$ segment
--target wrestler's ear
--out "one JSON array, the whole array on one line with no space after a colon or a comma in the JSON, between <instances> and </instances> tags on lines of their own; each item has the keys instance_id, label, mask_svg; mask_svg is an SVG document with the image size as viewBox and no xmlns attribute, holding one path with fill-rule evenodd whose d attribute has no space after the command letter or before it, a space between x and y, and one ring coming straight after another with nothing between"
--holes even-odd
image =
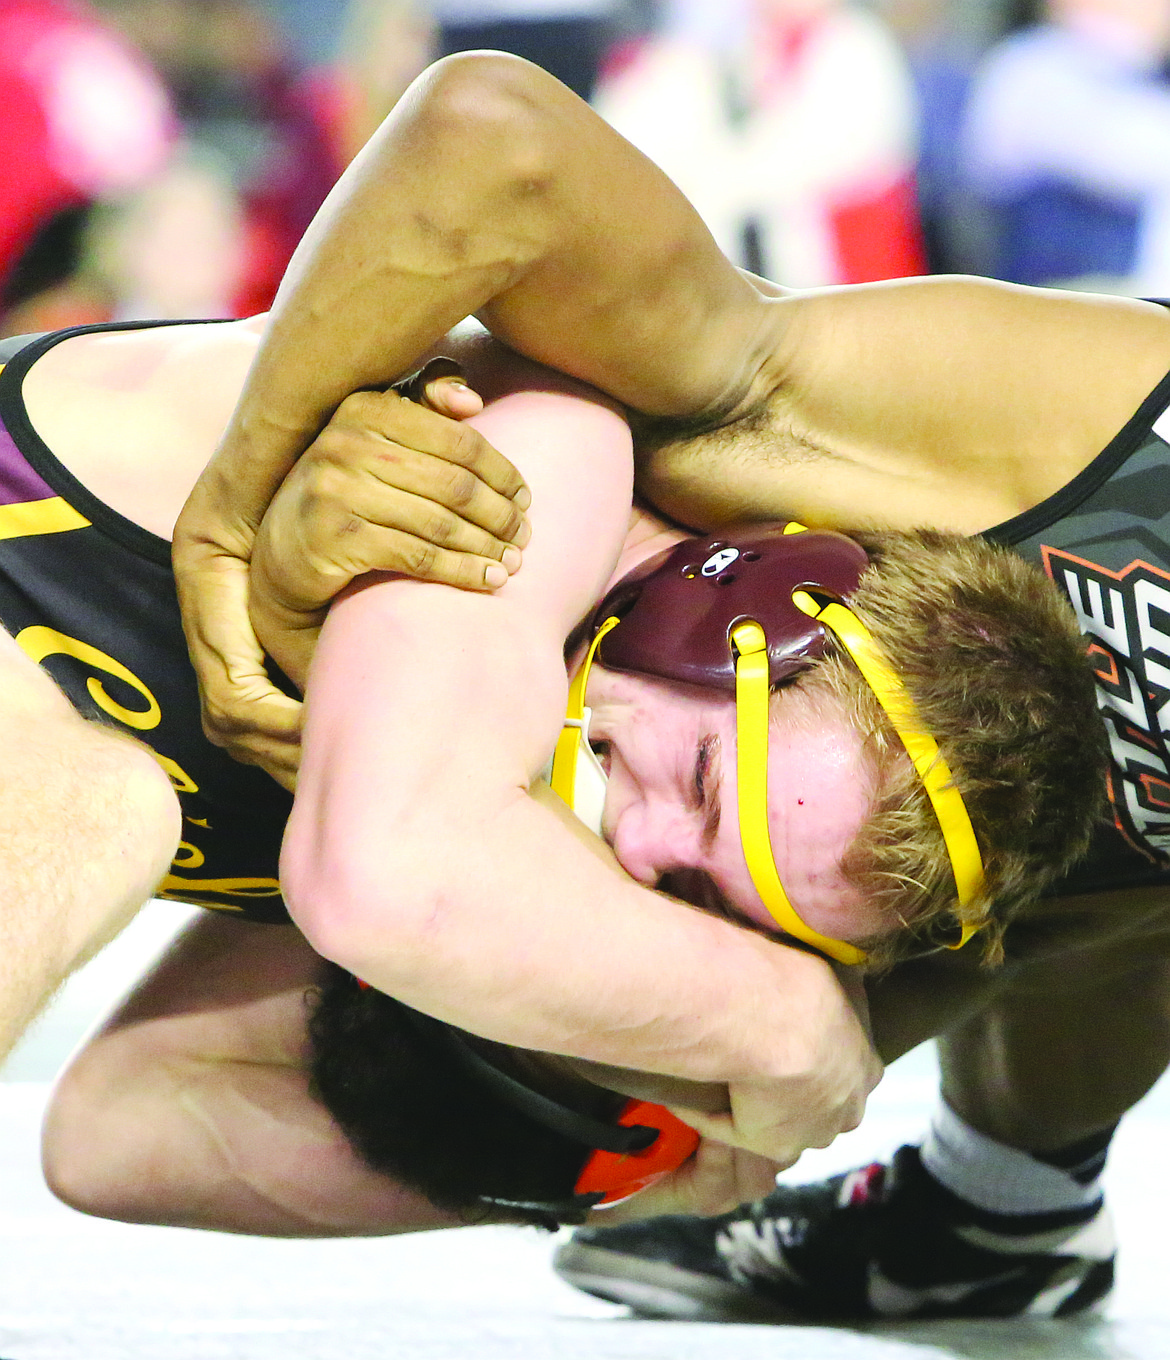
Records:
<instances>
[{"instance_id":1,"label":"wrestler's ear","mask_svg":"<svg viewBox=\"0 0 1170 1360\"><path fill-rule=\"evenodd\" d=\"M462 368L455 360L443 356L432 359L413 375L394 385L394 389L401 395L440 414L459 420L478 414L483 408L483 399L466 384Z\"/></svg>"}]
</instances>

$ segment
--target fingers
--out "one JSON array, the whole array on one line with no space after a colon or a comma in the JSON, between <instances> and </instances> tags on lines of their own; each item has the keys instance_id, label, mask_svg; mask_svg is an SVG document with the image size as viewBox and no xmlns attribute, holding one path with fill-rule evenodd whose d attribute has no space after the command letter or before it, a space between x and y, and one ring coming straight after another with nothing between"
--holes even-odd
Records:
<instances>
[{"instance_id":1,"label":"fingers","mask_svg":"<svg viewBox=\"0 0 1170 1360\"><path fill-rule=\"evenodd\" d=\"M331 497L339 512L347 510L374 523L412 533L444 547L502 561L509 546L522 550L531 535L523 510L531 498L517 471L473 428L402 400L392 393L360 393L348 398L293 473L316 476L316 492L324 504Z\"/></svg>"},{"instance_id":2,"label":"fingers","mask_svg":"<svg viewBox=\"0 0 1170 1360\"><path fill-rule=\"evenodd\" d=\"M527 521L515 503L490 488L466 464L501 458L475 431L405 402L393 394L362 393L348 399L331 423L287 477L269 509L254 545L252 608L310 614L322 608L354 577L373 570L400 572L422 580L482 591L498 589L520 565L520 550L530 539Z\"/></svg>"},{"instance_id":3,"label":"fingers","mask_svg":"<svg viewBox=\"0 0 1170 1360\"><path fill-rule=\"evenodd\" d=\"M530 495L520 472L474 429L460 422L483 407L481 399L454 376L441 376L427 382L421 394L437 403L434 410L401 397L396 391L355 393L344 401L333 419L336 426L351 421L360 428L365 424L370 432L423 453L429 453L457 465L474 474L490 491L522 512L530 503ZM431 362L451 364L450 360ZM422 371L428 375L432 365Z\"/></svg>"},{"instance_id":4,"label":"fingers","mask_svg":"<svg viewBox=\"0 0 1170 1360\"><path fill-rule=\"evenodd\" d=\"M458 420L466 419L483 409L483 400L465 382L461 365L448 357L437 357L426 364L416 374L394 386L394 390L407 399L427 406L432 410Z\"/></svg>"},{"instance_id":5,"label":"fingers","mask_svg":"<svg viewBox=\"0 0 1170 1360\"><path fill-rule=\"evenodd\" d=\"M764 1159L778 1171L793 1165L807 1146L815 1145L804 1141L803 1134L790 1131L775 1123L768 1126L765 1130L740 1128L732 1114L708 1114L679 1107L670 1109L672 1113L695 1129L705 1141L709 1140L735 1151Z\"/></svg>"},{"instance_id":6,"label":"fingers","mask_svg":"<svg viewBox=\"0 0 1170 1360\"><path fill-rule=\"evenodd\" d=\"M529 523L515 505L490 492L472 473L441 458L414 451L381 453L376 463L368 465L362 450L350 448L348 436L339 436L345 445L330 450L330 464L306 465L305 474L316 478L309 492L316 503L305 511L329 533L340 539L368 531L376 537L378 530L392 531L447 552L468 554L503 565L510 573L520 565L520 550L530 541ZM368 560L368 548L358 554L350 544L346 551ZM382 569L408 569L387 562Z\"/></svg>"},{"instance_id":7,"label":"fingers","mask_svg":"<svg viewBox=\"0 0 1170 1360\"><path fill-rule=\"evenodd\" d=\"M498 589L520 565L520 552L514 547L505 548L502 561L489 556L488 544L474 544L469 533L456 521L439 523L432 515L424 537L401 529L365 522L353 522L344 558L334 557L334 562L357 576L372 570L397 571L419 580L451 585L477 591ZM440 541L449 541L450 547L437 546Z\"/></svg>"},{"instance_id":8,"label":"fingers","mask_svg":"<svg viewBox=\"0 0 1170 1360\"><path fill-rule=\"evenodd\" d=\"M424 393L424 404L431 410L457 420L465 420L483 410L483 399L458 378L441 378L427 384Z\"/></svg>"},{"instance_id":9,"label":"fingers","mask_svg":"<svg viewBox=\"0 0 1170 1360\"><path fill-rule=\"evenodd\" d=\"M243 763L260 765L286 788L294 788L299 756L302 705L277 690L268 678L261 649L251 627L247 613L248 581L247 564L225 553L207 552L198 560L198 570L189 572L180 588L189 650L201 684L204 730L209 739Z\"/></svg>"},{"instance_id":10,"label":"fingers","mask_svg":"<svg viewBox=\"0 0 1170 1360\"><path fill-rule=\"evenodd\" d=\"M596 1212L593 1220L604 1225L665 1214L682 1214L708 1216L726 1212L746 1202L760 1198L774 1189L776 1174L781 1168L768 1160L705 1138L692 1157L674 1172L628 1200Z\"/></svg>"},{"instance_id":11,"label":"fingers","mask_svg":"<svg viewBox=\"0 0 1170 1360\"><path fill-rule=\"evenodd\" d=\"M226 750L236 761L260 767L286 789L294 792L300 760L303 705L275 688L264 674L236 680L233 684L216 684L206 687L203 698L204 729L209 739Z\"/></svg>"}]
</instances>

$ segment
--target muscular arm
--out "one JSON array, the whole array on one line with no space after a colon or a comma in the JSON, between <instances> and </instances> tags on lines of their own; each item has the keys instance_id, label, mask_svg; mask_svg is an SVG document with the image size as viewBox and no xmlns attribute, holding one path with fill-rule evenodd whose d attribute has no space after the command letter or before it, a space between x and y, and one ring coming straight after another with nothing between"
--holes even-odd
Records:
<instances>
[{"instance_id":1,"label":"muscular arm","mask_svg":"<svg viewBox=\"0 0 1170 1360\"><path fill-rule=\"evenodd\" d=\"M294 917L318 951L406 1003L501 1042L768 1093L768 1129L728 1131L778 1161L857 1115L856 1087L867 1085L870 1061L860 1028L823 963L641 888L595 855L527 791L549 754L563 715L566 687L561 640L601 590L621 543L628 514L630 452L613 413L564 394L520 392L487 407L480 429L520 464L534 490L533 538L526 567L495 596L485 597L400 579L365 582L342 598L329 614L309 679L304 761L282 861L282 883ZM780 1079L810 1033L816 1036L807 1066L815 1073L796 1101ZM829 1100L811 1090L822 1078L837 1091Z\"/></svg>"},{"instance_id":2,"label":"muscular arm","mask_svg":"<svg viewBox=\"0 0 1170 1360\"><path fill-rule=\"evenodd\" d=\"M257 524L278 482L348 392L398 376L450 325L474 311L513 348L594 384L669 428L647 441L638 486L663 509L690 525L794 515L817 524L933 525L971 532L1015 514L1067 482L1107 442L1170 363L1170 320L1156 308L1123 299L1087 299L968 280L926 279L788 295L732 270L692 209L663 175L550 76L514 58L479 54L442 61L421 78L340 182L294 258L225 441L178 523L174 550L189 637L213 723L226 738L253 720L268 725L286 769L298 714L269 688L244 616L249 558ZM432 449L465 464L474 438L454 424L428 434ZM714 427L747 418L707 440L678 439L678 431ZM320 574L325 593L348 578L340 567ZM259 738L250 759L272 755ZM273 583L252 583L262 601Z\"/></svg>"},{"instance_id":3,"label":"muscular arm","mask_svg":"<svg viewBox=\"0 0 1170 1360\"><path fill-rule=\"evenodd\" d=\"M817 525L845 528L864 524L903 528L926 525L973 534L1032 507L1072 479L1122 427L1170 366L1170 316L1163 307L1128 299L1017 287L984 279L936 277L813 291L783 298L773 305L788 318L771 363L776 386L754 417L724 429L680 439L667 424L648 441L639 465L639 487L657 506L687 523L710 526L742 519L795 517Z\"/></svg>"},{"instance_id":4,"label":"muscular arm","mask_svg":"<svg viewBox=\"0 0 1170 1360\"><path fill-rule=\"evenodd\" d=\"M47 1180L58 1197L83 1212L127 1221L278 1236L309 1237L376 1234L449 1226L452 1220L412 1192L363 1165L309 1089L306 1049L306 995L318 983L321 962L294 928L244 922L210 912L201 913L72 1060L58 1081L44 1122L43 1159Z\"/></svg>"},{"instance_id":5,"label":"muscular arm","mask_svg":"<svg viewBox=\"0 0 1170 1360\"><path fill-rule=\"evenodd\" d=\"M212 475L229 475L240 520L258 515L287 468L349 391L394 378L459 318L475 311L498 337L530 357L590 382L646 416L713 424L777 398L772 437L757 460L721 459L718 479L730 481L745 513L759 513L784 494L814 495L781 455L787 434L796 436L801 452L831 455L812 462L829 514L842 498L864 505L933 496L933 483L997 481L1011 468L1012 490L1032 490L1034 457L1066 466L1097 451L1170 364L1170 320L1158 309L1124 299L1084 297L959 279L922 279L786 295L731 268L675 186L581 102L539 69L505 57L479 55L443 61L422 77L344 177L295 256ZM682 492L677 474L670 509L693 522L709 500L691 477ZM845 498L830 486L847 470L864 486ZM663 485L659 459L644 468L650 487Z\"/></svg>"},{"instance_id":6,"label":"muscular arm","mask_svg":"<svg viewBox=\"0 0 1170 1360\"><path fill-rule=\"evenodd\" d=\"M772 305L724 259L692 208L662 174L546 73L517 59L479 54L447 59L422 76L337 186L298 250L275 304L261 349L224 440L175 528L174 557L187 632L211 727L227 741L243 728L248 757L287 770L300 714L268 685L259 649L247 626L247 564L260 518L282 477L347 393L397 377L463 316L477 311L499 336L524 353L593 383L635 407L662 413L726 412L747 401L771 346ZM473 437L454 424L436 434L431 450L465 464Z\"/></svg>"},{"instance_id":7,"label":"muscular arm","mask_svg":"<svg viewBox=\"0 0 1170 1360\"><path fill-rule=\"evenodd\" d=\"M472 55L442 61L421 77L344 176L301 243L272 309L262 348L214 466L232 468L240 516L259 512L288 467L347 393L384 383L410 369L419 354L465 316L477 312L496 335L529 357L589 382L635 408L656 414L694 414L736 405L769 348L758 291L723 258L692 208L664 176L561 85L538 68L508 57Z\"/></svg>"},{"instance_id":8,"label":"muscular arm","mask_svg":"<svg viewBox=\"0 0 1170 1360\"><path fill-rule=\"evenodd\" d=\"M179 834L179 807L164 773L145 749L79 717L47 676L0 631L0 744L5 754L0 782L0 878L4 885L0 922L0 1056L7 1052L63 980L112 938L151 894L171 859Z\"/></svg>"}]
</instances>

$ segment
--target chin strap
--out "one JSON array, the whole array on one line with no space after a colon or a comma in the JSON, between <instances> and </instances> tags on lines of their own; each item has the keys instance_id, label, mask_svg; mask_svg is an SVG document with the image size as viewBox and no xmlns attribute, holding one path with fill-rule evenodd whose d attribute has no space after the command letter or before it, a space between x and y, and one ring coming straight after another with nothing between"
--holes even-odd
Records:
<instances>
[{"instance_id":1,"label":"chin strap","mask_svg":"<svg viewBox=\"0 0 1170 1360\"><path fill-rule=\"evenodd\" d=\"M751 878L767 909L784 931L843 964L864 963L866 955L853 945L820 935L803 921L791 903L776 872L768 822L767 775L770 688L766 639L762 628L752 620L735 626L730 639L736 652L738 779L738 802L741 838ZM965 907L982 884L983 868L979 847L965 806L936 742L925 729L912 699L867 628L847 607L835 601L821 605L804 590L793 595L795 605L829 629L855 662L908 752L938 819L953 870L959 904ZM946 947L959 950L980 927L963 920L958 941Z\"/></svg>"},{"instance_id":2,"label":"chin strap","mask_svg":"<svg viewBox=\"0 0 1170 1360\"><path fill-rule=\"evenodd\" d=\"M620 621L613 616L599 628L569 689L566 713L553 755L548 780L553 791L589 829L600 835L607 779L604 772L589 744L588 736L591 713L584 703L588 677L601 641Z\"/></svg>"},{"instance_id":3,"label":"chin strap","mask_svg":"<svg viewBox=\"0 0 1170 1360\"><path fill-rule=\"evenodd\" d=\"M851 965L864 963L866 954L854 945L823 936L805 923L791 903L776 871L768 821L768 774L770 695L769 667L766 637L760 624L748 620L732 629L731 641L736 653L737 801L741 842L751 878L764 904L782 930L840 963Z\"/></svg>"}]
</instances>

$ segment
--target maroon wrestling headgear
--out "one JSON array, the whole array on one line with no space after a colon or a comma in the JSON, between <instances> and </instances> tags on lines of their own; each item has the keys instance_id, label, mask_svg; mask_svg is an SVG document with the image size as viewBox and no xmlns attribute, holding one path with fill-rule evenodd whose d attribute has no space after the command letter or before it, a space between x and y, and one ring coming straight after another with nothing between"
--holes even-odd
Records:
<instances>
[{"instance_id":1,"label":"maroon wrestling headgear","mask_svg":"<svg viewBox=\"0 0 1170 1360\"><path fill-rule=\"evenodd\" d=\"M906 748L938 818L953 870L960 904L971 901L983 880L982 860L969 817L945 761L917 713L914 702L868 630L845 604L869 563L862 546L841 534L791 523L747 526L708 538L688 539L646 561L610 591L592 617L593 642L571 690L569 727L580 727L588 669L595 654L607 667L734 693L737 713L737 800L741 841L752 881L765 905L783 930L842 963L862 963L866 955L854 945L823 936L806 924L788 898L776 871L769 833L767 790L769 688L801 672L825 654L830 632L855 662ZM554 760L554 787L573 806L573 756L559 772ZM964 922L955 949L965 943L976 927ZM572 757L573 736L567 731L563 750Z\"/></svg>"},{"instance_id":2,"label":"maroon wrestling headgear","mask_svg":"<svg viewBox=\"0 0 1170 1360\"><path fill-rule=\"evenodd\" d=\"M824 655L827 643L826 627L798 607L792 596L801 590L842 600L856 588L869 560L860 545L841 534L824 531L788 532L776 524L739 527L733 533L687 540L647 560L611 590L593 614L592 633L613 616L620 621L599 643L599 660L612 670L641 673L736 693L736 663L731 638L736 625L748 621L758 622L766 634L769 679L772 686L799 672Z\"/></svg>"}]
</instances>

